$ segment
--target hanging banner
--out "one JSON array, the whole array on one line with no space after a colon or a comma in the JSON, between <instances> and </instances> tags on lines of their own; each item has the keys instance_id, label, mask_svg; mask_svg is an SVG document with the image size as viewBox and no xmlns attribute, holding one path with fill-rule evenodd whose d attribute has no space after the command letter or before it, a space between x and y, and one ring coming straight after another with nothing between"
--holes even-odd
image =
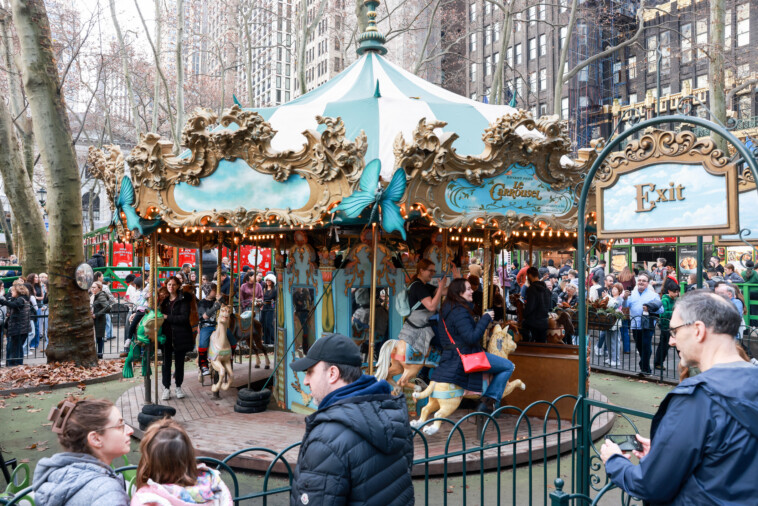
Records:
<instances>
[{"instance_id":1,"label":"hanging banner","mask_svg":"<svg viewBox=\"0 0 758 506\"><path fill-rule=\"evenodd\" d=\"M113 242L113 265L117 267L127 267L133 265L133 245L129 243L121 243Z\"/></svg>"},{"instance_id":2,"label":"hanging banner","mask_svg":"<svg viewBox=\"0 0 758 506\"><path fill-rule=\"evenodd\" d=\"M647 237L645 238L635 238L632 240L632 244L637 245L664 244L667 243L677 243L677 237Z\"/></svg>"},{"instance_id":3,"label":"hanging banner","mask_svg":"<svg viewBox=\"0 0 758 506\"><path fill-rule=\"evenodd\" d=\"M737 185L736 170L715 146L711 139L699 139L690 132L653 131L630 143L625 150L611 154L597 174L598 236L602 238L642 237L693 234L698 235L736 233L739 228L737 206Z\"/></svg>"},{"instance_id":4,"label":"hanging banner","mask_svg":"<svg viewBox=\"0 0 758 506\"><path fill-rule=\"evenodd\" d=\"M179 267L183 266L186 263L190 264L194 268L196 265L196 249L179 248L178 253L178 263Z\"/></svg>"},{"instance_id":5,"label":"hanging banner","mask_svg":"<svg viewBox=\"0 0 758 506\"><path fill-rule=\"evenodd\" d=\"M271 271L271 249L267 248L256 248L253 246L242 246L241 250L242 264L243 267L247 265L254 269L258 266L258 272L263 274L264 276ZM237 263L237 259L235 259L235 264Z\"/></svg>"}]
</instances>

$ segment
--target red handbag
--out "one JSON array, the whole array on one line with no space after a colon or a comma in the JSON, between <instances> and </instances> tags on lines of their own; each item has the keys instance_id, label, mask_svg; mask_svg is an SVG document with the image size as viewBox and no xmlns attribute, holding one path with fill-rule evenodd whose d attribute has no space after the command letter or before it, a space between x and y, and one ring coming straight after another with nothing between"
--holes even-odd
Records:
<instances>
[{"instance_id":1,"label":"red handbag","mask_svg":"<svg viewBox=\"0 0 758 506\"><path fill-rule=\"evenodd\" d=\"M456 344L450 335L445 322L443 318L443 324L449 339L456 349L461 359L465 373L469 374L479 372L484 372L490 370L491 366L485 352L484 351L468 354L461 354L461 353Z\"/></svg>"}]
</instances>

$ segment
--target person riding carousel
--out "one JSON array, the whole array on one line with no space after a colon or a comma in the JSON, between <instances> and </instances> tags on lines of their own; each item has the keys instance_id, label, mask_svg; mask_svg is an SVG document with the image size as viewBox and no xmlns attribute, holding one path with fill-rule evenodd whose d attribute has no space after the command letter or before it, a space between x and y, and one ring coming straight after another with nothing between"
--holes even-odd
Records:
<instances>
[{"instance_id":1,"label":"person riding carousel","mask_svg":"<svg viewBox=\"0 0 758 506\"><path fill-rule=\"evenodd\" d=\"M433 322L429 319L437 313L442 298L447 292L447 277L440 278L439 283L436 287L430 283L436 272L435 264L426 258L419 260L416 273L412 279L408 291L408 302L411 312L405 320L398 337L409 345L417 352L426 357L429 351L431 341L434 336ZM461 277L458 269L453 266L453 278L457 279Z\"/></svg>"},{"instance_id":2,"label":"person riding carousel","mask_svg":"<svg viewBox=\"0 0 758 506\"><path fill-rule=\"evenodd\" d=\"M440 310L439 332L443 340L443 350L439 365L432 373L432 381L440 383L451 383L470 391L479 392L483 390L483 372L467 374L464 369L460 354L468 354L482 352L481 340L494 315L494 311L486 311L477 323L474 319L473 306L473 289L466 279L454 279L449 286L446 299ZM493 375L480 400L478 411L492 413L500 403L507 383L515 368L514 364L509 360L486 352L491 368L486 372ZM454 346L449 340L454 340Z\"/></svg>"}]
</instances>

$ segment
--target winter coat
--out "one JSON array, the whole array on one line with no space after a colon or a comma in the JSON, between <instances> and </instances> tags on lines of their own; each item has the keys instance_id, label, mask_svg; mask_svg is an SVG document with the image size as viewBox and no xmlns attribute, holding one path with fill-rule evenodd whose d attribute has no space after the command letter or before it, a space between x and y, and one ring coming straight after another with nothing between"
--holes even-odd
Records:
<instances>
[{"instance_id":1,"label":"winter coat","mask_svg":"<svg viewBox=\"0 0 758 506\"><path fill-rule=\"evenodd\" d=\"M31 304L25 296L18 296L6 299L0 299L0 304L8 307L8 311L6 318L7 335L20 335L29 333L30 323Z\"/></svg>"},{"instance_id":2,"label":"winter coat","mask_svg":"<svg viewBox=\"0 0 758 506\"><path fill-rule=\"evenodd\" d=\"M198 467L198 479L196 484L192 486L183 486L171 484L159 484L148 478L147 484L137 490L132 497L130 506L156 505L163 506L187 506L196 505L219 506L229 506L233 505L231 493L222 480L218 471L209 468L201 463Z\"/></svg>"},{"instance_id":3,"label":"winter coat","mask_svg":"<svg viewBox=\"0 0 758 506\"><path fill-rule=\"evenodd\" d=\"M745 283L758 284L758 272L752 269L748 269L742 272L742 279L743 277Z\"/></svg>"},{"instance_id":4,"label":"winter coat","mask_svg":"<svg viewBox=\"0 0 758 506\"><path fill-rule=\"evenodd\" d=\"M656 313L659 314L663 312L663 307L660 299L657 293L651 288L647 288L642 293L637 289L632 290L630 296L624 300L623 306L629 309L630 318L631 322L630 325L632 329L650 329L654 328L654 320L651 325L652 318L643 318L643 306L648 306L648 311L651 316Z\"/></svg>"},{"instance_id":5,"label":"winter coat","mask_svg":"<svg viewBox=\"0 0 758 506\"><path fill-rule=\"evenodd\" d=\"M739 505L758 504L758 488L755 484L758 467L758 367L745 361L713 367L693 377L686 379L671 391L663 401L651 424L651 449L638 466L621 456L613 456L606 462L606 471L611 481L629 494L655 504L692 505Z\"/></svg>"},{"instance_id":6,"label":"winter coat","mask_svg":"<svg viewBox=\"0 0 758 506\"><path fill-rule=\"evenodd\" d=\"M123 477L115 474L112 468L91 455L78 453L59 453L47 458L41 459L35 468L33 482L35 503L39 505L53 506L128 506L129 502Z\"/></svg>"},{"instance_id":7,"label":"winter coat","mask_svg":"<svg viewBox=\"0 0 758 506\"><path fill-rule=\"evenodd\" d=\"M458 351L462 354L468 354L482 351L481 340L491 320L490 316L486 313L477 324L471 314L463 305L446 303L440 310L440 321L438 325L438 329L443 348L438 367L433 370L431 379L436 382L451 383L465 389L477 392L483 391L482 378L482 373L475 373L467 374L464 370ZM453 346L445 329L445 325L456 345Z\"/></svg>"},{"instance_id":8,"label":"winter coat","mask_svg":"<svg viewBox=\"0 0 758 506\"><path fill-rule=\"evenodd\" d=\"M106 262L104 256L99 252L94 253L87 262L92 268L105 267Z\"/></svg>"},{"instance_id":9,"label":"winter coat","mask_svg":"<svg viewBox=\"0 0 758 506\"><path fill-rule=\"evenodd\" d=\"M392 396L389 383L364 375L356 381L330 393L321 402L318 410L305 419L306 429L293 478L290 505L334 505L339 504L389 506L414 505L414 492L411 476L413 457L412 433L409 424L406 401L403 395Z\"/></svg>"},{"instance_id":10,"label":"winter coat","mask_svg":"<svg viewBox=\"0 0 758 506\"><path fill-rule=\"evenodd\" d=\"M107 292L101 291L94 296L93 305L93 313L95 317L94 321L95 333L96 339L103 339L105 335L106 323L106 315L110 310L109 298Z\"/></svg>"},{"instance_id":11,"label":"winter coat","mask_svg":"<svg viewBox=\"0 0 758 506\"><path fill-rule=\"evenodd\" d=\"M666 293L661 299L663 310L659 322L659 326L662 331L668 331L670 327L670 322L673 312L674 307L676 300L671 297Z\"/></svg>"},{"instance_id":12,"label":"winter coat","mask_svg":"<svg viewBox=\"0 0 758 506\"><path fill-rule=\"evenodd\" d=\"M553 308L552 303L552 294L543 281L535 281L530 284L526 291L526 302L523 314L524 323L531 327L541 329L541 328L548 329L548 312Z\"/></svg>"},{"instance_id":13,"label":"winter coat","mask_svg":"<svg viewBox=\"0 0 758 506\"><path fill-rule=\"evenodd\" d=\"M171 340L173 350L181 352L188 352L194 350L194 338L192 328L190 323L191 299L192 296L183 292L180 292L172 305L169 296L161 304L160 311L166 316L162 328L162 332L166 336L167 342Z\"/></svg>"},{"instance_id":14,"label":"winter coat","mask_svg":"<svg viewBox=\"0 0 758 506\"><path fill-rule=\"evenodd\" d=\"M742 283L744 282L743 277L736 273L737 272L733 272L729 274L724 276L724 280L731 283Z\"/></svg>"}]
</instances>

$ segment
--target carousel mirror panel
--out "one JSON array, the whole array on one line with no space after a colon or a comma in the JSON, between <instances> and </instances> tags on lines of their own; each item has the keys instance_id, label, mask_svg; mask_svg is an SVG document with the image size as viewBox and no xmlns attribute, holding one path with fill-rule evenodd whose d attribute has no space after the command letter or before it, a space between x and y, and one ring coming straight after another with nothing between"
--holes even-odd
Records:
<instances>
[{"instance_id":1,"label":"carousel mirror panel","mask_svg":"<svg viewBox=\"0 0 758 506\"><path fill-rule=\"evenodd\" d=\"M350 335L361 348L362 352L368 349L370 316L371 287L351 288L350 307ZM390 292L388 286L376 286L376 307L375 325L375 351L379 349L384 341L388 338L389 328L389 311L391 303Z\"/></svg>"},{"instance_id":2,"label":"carousel mirror panel","mask_svg":"<svg viewBox=\"0 0 758 506\"><path fill-rule=\"evenodd\" d=\"M315 289L311 287L293 287L292 292L292 301L294 329L294 335L296 339L295 350L298 357L302 357L306 355L310 347L316 341L315 319L315 315L313 311L315 296Z\"/></svg>"}]
</instances>

